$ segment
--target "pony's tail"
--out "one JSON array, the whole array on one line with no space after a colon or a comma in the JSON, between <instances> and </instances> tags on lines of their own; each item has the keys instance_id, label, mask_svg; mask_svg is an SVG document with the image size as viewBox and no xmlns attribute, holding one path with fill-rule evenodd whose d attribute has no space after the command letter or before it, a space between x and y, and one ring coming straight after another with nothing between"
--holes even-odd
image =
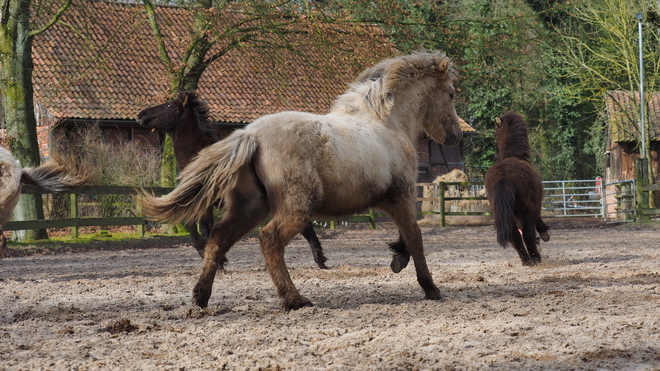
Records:
<instances>
[{"instance_id":1,"label":"pony's tail","mask_svg":"<svg viewBox=\"0 0 660 371\"><path fill-rule=\"evenodd\" d=\"M21 172L21 183L30 185L34 185L42 187L50 192L57 193L69 191L85 184L89 178L90 174L89 168L83 166L73 160L58 154L52 154L50 160L40 166L34 167L23 168Z\"/></svg>"},{"instance_id":2,"label":"pony's tail","mask_svg":"<svg viewBox=\"0 0 660 371\"><path fill-rule=\"evenodd\" d=\"M514 215L515 189L514 185L506 179L501 179L495 187L493 187L494 191L492 197L492 205L495 227L497 234L497 241L502 247L506 247L508 243L512 238L512 233L518 233L518 229L515 222Z\"/></svg>"},{"instance_id":3,"label":"pony's tail","mask_svg":"<svg viewBox=\"0 0 660 371\"><path fill-rule=\"evenodd\" d=\"M179 177L179 184L171 193L157 198L143 190L138 190L137 203L141 206L143 214L151 219L172 224L184 222L198 221L206 212L209 206L225 198L226 194L236 186L238 172L242 166L249 164L258 147L256 139L245 131L237 131L224 140L202 150L194 161L185 167Z\"/></svg>"}]
</instances>

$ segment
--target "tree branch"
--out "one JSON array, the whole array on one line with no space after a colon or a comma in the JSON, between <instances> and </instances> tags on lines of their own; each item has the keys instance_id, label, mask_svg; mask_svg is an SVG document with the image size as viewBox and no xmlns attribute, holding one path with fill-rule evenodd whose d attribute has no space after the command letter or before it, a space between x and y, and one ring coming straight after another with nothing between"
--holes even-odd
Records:
<instances>
[{"instance_id":1,"label":"tree branch","mask_svg":"<svg viewBox=\"0 0 660 371\"><path fill-rule=\"evenodd\" d=\"M172 68L172 63L169 57L163 36L162 35L158 22L156 18L155 8L151 0L142 0L144 5L153 34L156 41L157 47L161 61L171 75L175 73Z\"/></svg>"},{"instance_id":2,"label":"tree branch","mask_svg":"<svg viewBox=\"0 0 660 371\"><path fill-rule=\"evenodd\" d=\"M72 2L72 0L67 0L65 4L62 5L48 23L41 28L30 32L26 35L29 37L33 37L44 32L53 25L58 22L58 21L61 16L68 8Z\"/></svg>"}]
</instances>

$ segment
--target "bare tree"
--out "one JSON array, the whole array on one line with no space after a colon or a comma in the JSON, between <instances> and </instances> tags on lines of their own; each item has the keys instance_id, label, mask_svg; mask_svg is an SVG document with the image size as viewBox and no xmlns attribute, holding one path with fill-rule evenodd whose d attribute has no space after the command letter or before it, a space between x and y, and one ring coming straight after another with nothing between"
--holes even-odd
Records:
<instances>
[{"instance_id":1,"label":"bare tree","mask_svg":"<svg viewBox=\"0 0 660 371\"><path fill-rule=\"evenodd\" d=\"M186 4L177 4L187 8L192 12L193 16L189 43L183 52L180 60L171 60L169 46L162 34L158 9L152 0L141 0L145 7L161 61L168 73L170 81L170 92L172 96L183 90L197 89L200 79L207 68L233 49L248 46L276 47L293 48L283 36L293 31L287 27L296 22L298 15L291 7L293 2L286 1L278 2L264 0L246 1L228 1L197 0L181 2ZM174 186L176 164L173 155L172 140L170 134L166 134L162 157L161 178L161 186Z\"/></svg>"},{"instance_id":2,"label":"bare tree","mask_svg":"<svg viewBox=\"0 0 660 371\"><path fill-rule=\"evenodd\" d=\"M33 64L32 59L32 44L33 38L43 32L58 21L59 17L67 10L72 0L62 0L61 5L53 14L46 23L35 28L31 22L31 12L36 8L40 8L37 1L34 6L32 0L0 0L0 89L2 93L4 122L7 133L8 144L13 155L20 161L22 166L35 166L40 163L34 109L32 79ZM18 220L30 220L43 219L43 212L41 198L36 195L23 195L14 211L14 218ZM30 239L47 238L46 230L33 230L16 235L21 239Z\"/></svg>"}]
</instances>

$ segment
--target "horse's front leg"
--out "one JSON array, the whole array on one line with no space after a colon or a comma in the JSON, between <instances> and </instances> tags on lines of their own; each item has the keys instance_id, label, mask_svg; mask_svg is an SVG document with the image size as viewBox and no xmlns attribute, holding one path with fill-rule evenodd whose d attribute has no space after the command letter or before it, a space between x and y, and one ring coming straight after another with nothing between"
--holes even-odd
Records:
<instances>
[{"instance_id":1,"label":"horse's front leg","mask_svg":"<svg viewBox=\"0 0 660 371\"><path fill-rule=\"evenodd\" d=\"M197 229L197 222L189 222L184 225L188 231L190 235L192 242L193 246L203 260L205 253L205 246L207 242L207 239L202 238L199 233Z\"/></svg>"},{"instance_id":2,"label":"horse's front leg","mask_svg":"<svg viewBox=\"0 0 660 371\"><path fill-rule=\"evenodd\" d=\"M324 256L321 244L314 230L314 228L311 222L307 222L301 233L310 245L314 259L318 267L322 269L328 269L325 263L328 259Z\"/></svg>"},{"instance_id":3,"label":"horse's front leg","mask_svg":"<svg viewBox=\"0 0 660 371\"><path fill-rule=\"evenodd\" d=\"M282 300L282 305L285 311L294 310L304 307L314 306L309 300L299 294L291 279L284 260L284 248L288 243L302 228L305 222L304 220L293 217L279 217L276 215L260 232L259 239L264 257L273 282L276 287L278 295Z\"/></svg>"},{"instance_id":4,"label":"horse's front leg","mask_svg":"<svg viewBox=\"0 0 660 371\"><path fill-rule=\"evenodd\" d=\"M439 300L444 299L440 291L433 281L432 276L428 268L424 252L421 231L417 223L414 212L414 200L402 199L395 203L390 203L378 206L389 214L393 219L400 233L400 241L414 261L418 282L425 292L426 299Z\"/></svg>"}]
</instances>

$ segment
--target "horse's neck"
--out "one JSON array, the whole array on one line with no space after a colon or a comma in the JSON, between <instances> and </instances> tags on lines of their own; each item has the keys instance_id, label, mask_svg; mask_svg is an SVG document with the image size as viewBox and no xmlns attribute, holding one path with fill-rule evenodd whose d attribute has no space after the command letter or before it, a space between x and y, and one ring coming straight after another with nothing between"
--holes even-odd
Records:
<instances>
[{"instance_id":1,"label":"horse's neck","mask_svg":"<svg viewBox=\"0 0 660 371\"><path fill-rule=\"evenodd\" d=\"M528 162L530 161L531 155L529 145L526 138L521 140L520 138L516 141L511 140L498 143L498 153L501 159L514 157Z\"/></svg>"},{"instance_id":2,"label":"horse's neck","mask_svg":"<svg viewBox=\"0 0 660 371\"><path fill-rule=\"evenodd\" d=\"M181 120L181 122L172 133L172 137L174 149L174 153L178 168L181 169L191 162L200 150L214 143L217 139L203 132L194 120Z\"/></svg>"},{"instance_id":3,"label":"horse's neck","mask_svg":"<svg viewBox=\"0 0 660 371\"><path fill-rule=\"evenodd\" d=\"M403 93L394 99L406 100L397 102L392 107L387 118L387 124L393 128L405 134L409 138L412 143L417 143L417 140L420 134L423 130L422 120L423 114L421 111L421 104L417 101L405 99Z\"/></svg>"},{"instance_id":4,"label":"horse's neck","mask_svg":"<svg viewBox=\"0 0 660 371\"><path fill-rule=\"evenodd\" d=\"M500 149L498 152L498 156L499 160L502 160L508 158L515 158L528 162L530 162L529 156L528 156L527 152L512 150L508 148L504 148L506 149Z\"/></svg>"}]
</instances>

